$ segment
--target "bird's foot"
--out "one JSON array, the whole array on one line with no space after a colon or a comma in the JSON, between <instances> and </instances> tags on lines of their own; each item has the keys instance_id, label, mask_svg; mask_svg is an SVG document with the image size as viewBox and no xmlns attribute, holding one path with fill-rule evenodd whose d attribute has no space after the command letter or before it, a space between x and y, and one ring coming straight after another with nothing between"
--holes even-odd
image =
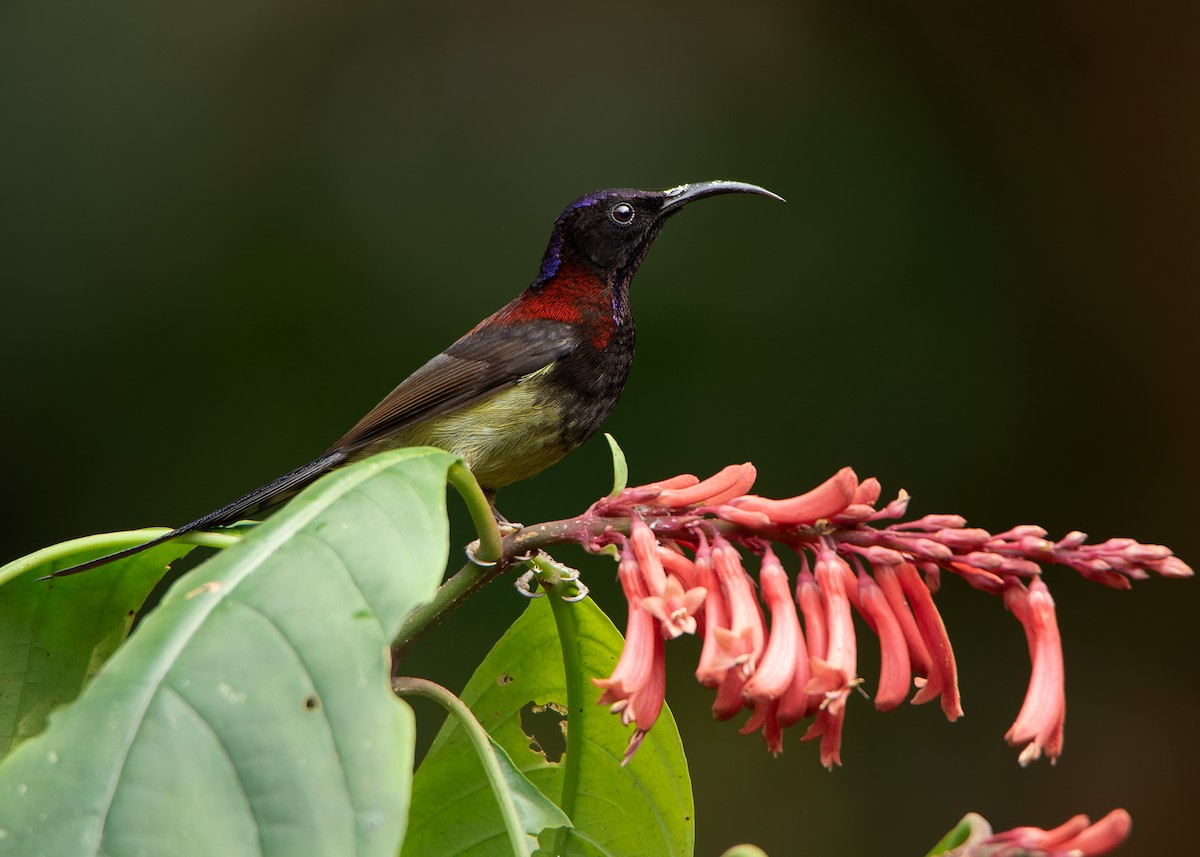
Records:
<instances>
[{"instance_id":1,"label":"bird's foot","mask_svg":"<svg viewBox=\"0 0 1200 857\"><path fill-rule=\"evenodd\" d=\"M491 568L497 566L497 561L485 561L478 558L477 553L480 546L480 540L476 539L467 545L464 549L464 551L469 561L476 566L484 568Z\"/></svg>"},{"instance_id":2,"label":"bird's foot","mask_svg":"<svg viewBox=\"0 0 1200 857\"><path fill-rule=\"evenodd\" d=\"M590 590L582 581L576 580L575 585L576 591L573 595L563 596L563 601L569 603L574 603L579 602L588 597Z\"/></svg>"},{"instance_id":3,"label":"bird's foot","mask_svg":"<svg viewBox=\"0 0 1200 857\"><path fill-rule=\"evenodd\" d=\"M536 572L530 569L519 576L514 582L514 586L519 594L527 598L532 599L543 597L545 593L538 588L538 580Z\"/></svg>"},{"instance_id":4,"label":"bird's foot","mask_svg":"<svg viewBox=\"0 0 1200 857\"><path fill-rule=\"evenodd\" d=\"M524 528L523 524L515 522L510 522L506 520L499 520L497 523L499 533L502 538L517 532Z\"/></svg>"},{"instance_id":5,"label":"bird's foot","mask_svg":"<svg viewBox=\"0 0 1200 857\"><path fill-rule=\"evenodd\" d=\"M581 601L588 596L590 590L580 579L579 571L554 559L547 554L542 553L539 560L543 580L550 580L554 583L574 583L575 594L563 595L563 600L569 603Z\"/></svg>"}]
</instances>

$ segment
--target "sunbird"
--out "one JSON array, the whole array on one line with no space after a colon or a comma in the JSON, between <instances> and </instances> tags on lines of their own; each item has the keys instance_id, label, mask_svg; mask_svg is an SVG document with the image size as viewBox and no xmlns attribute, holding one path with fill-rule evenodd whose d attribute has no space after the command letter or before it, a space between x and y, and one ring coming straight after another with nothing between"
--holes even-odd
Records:
<instances>
[{"instance_id":1,"label":"sunbird","mask_svg":"<svg viewBox=\"0 0 1200 857\"><path fill-rule=\"evenodd\" d=\"M630 282L666 220L696 200L733 192L783 198L755 184L718 180L679 185L663 191L612 189L587 194L571 203L556 220L536 279L519 295L411 374L318 458L208 514L146 542L54 573L58 576L81 573L194 531L226 526L282 503L326 472L383 451L410 446L434 446L462 457L495 510L495 494L499 488L526 479L555 463L592 436L612 411L626 383L634 353L635 325L629 302Z\"/></svg>"}]
</instances>

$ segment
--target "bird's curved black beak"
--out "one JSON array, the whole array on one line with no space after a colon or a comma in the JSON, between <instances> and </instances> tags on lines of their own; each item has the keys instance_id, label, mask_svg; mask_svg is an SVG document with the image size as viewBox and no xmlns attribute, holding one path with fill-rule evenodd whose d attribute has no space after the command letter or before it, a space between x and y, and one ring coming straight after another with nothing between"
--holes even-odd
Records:
<instances>
[{"instance_id":1,"label":"bird's curved black beak","mask_svg":"<svg viewBox=\"0 0 1200 857\"><path fill-rule=\"evenodd\" d=\"M661 211L663 215L675 212L684 205L695 200L715 195L731 193L748 193L766 196L781 201L785 201L782 197L757 185L735 181L716 180L685 184L663 191L664 200Z\"/></svg>"}]
</instances>

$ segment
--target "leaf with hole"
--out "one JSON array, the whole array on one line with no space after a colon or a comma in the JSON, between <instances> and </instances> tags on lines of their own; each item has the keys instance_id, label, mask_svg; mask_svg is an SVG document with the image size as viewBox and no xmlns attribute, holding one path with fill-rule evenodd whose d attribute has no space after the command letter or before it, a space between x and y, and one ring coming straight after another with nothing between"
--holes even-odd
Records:
<instances>
[{"instance_id":1,"label":"leaf with hole","mask_svg":"<svg viewBox=\"0 0 1200 857\"><path fill-rule=\"evenodd\" d=\"M591 599L556 607L564 612L557 623L548 597L534 601L494 647L466 685L461 698L529 781L566 811L575 828L542 834L539 853L620 857L692 855L694 844L693 801L685 756L674 720L667 708L628 766L620 765L631 731L596 701L600 693L589 679L611 673L624 643L618 630ZM412 819L403 854L483 857L509 853L500 816L473 750L454 721L447 720L414 779ZM569 750L557 763L546 757L546 731L526 733L534 707L555 706L568 712L565 724L570 745L579 747L574 761ZM569 682L582 699L577 711L566 710ZM540 722L552 732L562 727L548 719Z\"/></svg>"}]
</instances>

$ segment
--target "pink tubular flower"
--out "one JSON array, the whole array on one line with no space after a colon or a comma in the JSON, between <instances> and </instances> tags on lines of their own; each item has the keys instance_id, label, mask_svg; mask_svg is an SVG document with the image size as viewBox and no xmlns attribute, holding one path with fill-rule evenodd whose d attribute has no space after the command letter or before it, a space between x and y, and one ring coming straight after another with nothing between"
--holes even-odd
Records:
<instances>
[{"instance_id":1,"label":"pink tubular flower","mask_svg":"<svg viewBox=\"0 0 1200 857\"><path fill-rule=\"evenodd\" d=\"M791 726L808 716L815 714L824 698L820 693L809 693L808 687L813 674L812 663L823 663L827 650L826 620L820 590L814 577L808 569L806 556L796 583L795 598L804 618L804 636L808 657L798 663L792 683L781 700L777 717L783 726Z\"/></svg>"},{"instance_id":2,"label":"pink tubular flower","mask_svg":"<svg viewBox=\"0 0 1200 857\"><path fill-rule=\"evenodd\" d=\"M662 634L668 638L675 638L685 633L694 634L697 626L695 615L703 605L707 593L703 587L684 588L684 584L676 574L667 575L663 560L665 555L672 555L659 545L649 527L638 519L632 522L629 542L646 588L651 593L641 600L641 606L659 621ZM673 566L678 567L676 560L670 560ZM687 558L680 557L685 563Z\"/></svg>"},{"instance_id":3,"label":"pink tubular flower","mask_svg":"<svg viewBox=\"0 0 1200 857\"><path fill-rule=\"evenodd\" d=\"M791 685L798 658L804 649L797 612L786 573L776 555L768 548L763 556L760 572L760 585L771 616L771 628L766 648L757 669L744 686L743 693L746 697L756 703L779 699Z\"/></svg>"},{"instance_id":4,"label":"pink tubular flower","mask_svg":"<svg viewBox=\"0 0 1200 857\"><path fill-rule=\"evenodd\" d=\"M1053 602L1043 580L1036 578L1027 588L1015 579L1009 582L1004 594L1005 603L1025 629L1032 666L1030 682L1025 700L1016 720L1005 736L1011 746L1026 745L1019 755L1019 761L1023 766L1040 757L1044 749L1051 761L1056 760L1061 751L1065 709L1064 670L1062 649Z\"/></svg>"},{"instance_id":5,"label":"pink tubular flower","mask_svg":"<svg viewBox=\"0 0 1200 857\"><path fill-rule=\"evenodd\" d=\"M1094 824L1084 815L1077 815L1059 827L1048 830L1032 827L1020 827L997 834L992 833L990 826L982 817L972 813L963 820L970 830L967 841L960 846L945 853L945 857L1098 857L1109 853L1127 839L1131 829L1131 818L1124 809L1116 809Z\"/></svg>"},{"instance_id":6,"label":"pink tubular flower","mask_svg":"<svg viewBox=\"0 0 1200 857\"><path fill-rule=\"evenodd\" d=\"M776 500L750 495L730 499L729 505L742 510L765 514L773 523L787 525L812 524L819 520L832 517L845 509L854 500L858 485L857 476L851 468L845 467L821 485L802 495L784 500Z\"/></svg>"},{"instance_id":7,"label":"pink tubular flower","mask_svg":"<svg viewBox=\"0 0 1200 857\"><path fill-rule=\"evenodd\" d=\"M857 671L857 646L846 585L848 566L827 544L822 544L818 551L814 577L822 595L827 631L827 645L824 658L812 656L814 663L814 676L809 680L808 692L825 694L827 698L843 700L850 687L856 683ZM815 665L816 661L823 664L818 676Z\"/></svg>"},{"instance_id":8,"label":"pink tubular flower","mask_svg":"<svg viewBox=\"0 0 1200 857\"><path fill-rule=\"evenodd\" d=\"M649 596L660 596L664 593L666 582L666 576L662 561L659 555L657 541L649 527L641 520L635 519L631 522L629 542Z\"/></svg>"},{"instance_id":9,"label":"pink tubular flower","mask_svg":"<svg viewBox=\"0 0 1200 857\"><path fill-rule=\"evenodd\" d=\"M712 631L724 654L727 666L735 668L744 680L753 674L765 646L765 631L761 609L754 594L754 583L744 569L736 549L719 535L712 548L713 566L722 589L729 612L729 628L715 627Z\"/></svg>"},{"instance_id":10,"label":"pink tubular flower","mask_svg":"<svg viewBox=\"0 0 1200 857\"><path fill-rule=\"evenodd\" d=\"M663 638L659 635L653 635L653 661L649 680L630 697L627 708L621 712L623 724L633 723L635 728L621 762L622 767L629 763L640 746L645 735L656 721L665 702L665 690L666 676Z\"/></svg>"},{"instance_id":11,"label":"pink tubular flower","mask_svg":"<svg viewBox=\"0 0 1200 857\"><path fill-rule=\"evenodd\" d=\"M963 714L959 699L956 664L952 648L944 624L927 587L911 563L902 563L896 570L901 587L911 606L923 641L930 658L930 672L937 675L936 685L939 689L943 711L949 720L954 721ZM919 703L934 696L931 691L923 698L920 692L913 701ZM928 686L922 690L930 691Z\"/></svg>"},{"instance_id":12,"label":"pink tubular flower","mask_svg":"<svg viewBox=\"0 0 1200 857\"><path fill-rule=\"evenodd\" d=\"M911 668L908 648L903 631L882 590L867 574L863 573L859 575L859 592L863 610L871 617L880 641L881 657L881 671L878 689L875 696L875 707L881 711L889 711L899 706L907 696L911 675Z\"/></svg>"},{"instance_id":13,"label":"pink tubular flower","mask_svg":"<svg viewBox=\"0 0 1200 857\"><path fill-rule=\"evenodd\" d=\"M1024 765L1044 754L1053 761L1061 754L1065 711L1062 650L1053 601L1042 578L1042 565L1065 565L1090 580L1121 589L1147 576L1188 577L1193 571L1164 547L1115 538L1091 546L1079 531L1052 542L1040 526L1020 525L994 535L957 515L935 514L903 522L911 497L904 491L880 509L881 485L874 477L860 481L848 466L805 494L779 500L746 494L756 475L752 464L734 465L703 481L689 475L628 489L600 501L579 518L554 523L557 541L578 541L595 551L614 543L622 546L618 574L629 605L626 646L611 677L594 681L603 691L599 699L636 727L626 760L663 707L664 640L695 632L704 638L695 677L717 691L712 714L722 721L750 708L743 732L761 731L772 753L782 750L782 730L812 717L802 740L821 739L820 759L827 767L840 763L841 738L849 692L859 684L854 611L880 640L881 668L874 706L882 711L895 709L911 694L913 704L938 699L949 721L962 715L954 650L934 598L943 576L954 575L983 593L1000 596L1025 630L1032 667L1028 692L1007 737ZM1128 815L1115 813L1096 824L1038 832L1030 842L1056 856L1066 842L1082 855L1105 853L1128 833ZM791 548L801 559L793 590L772 542ZM741 550L762 556L758 587L743 566ZM1009 840L994 838L987 848L1010 848Z\"/></svg>"},{"instance_id":14,"label":"pink tubular flower","mask_svg":"<svg viewBox=\"0 0 1200 857\"><path fill-rule=\"evenodd\" d=\"M682 508L690 505L703 504L715 505L745 493L752 486L757 474L753 465L748 462L740 465L730 465L710 478L688 487L665 489L657 500L659 505L668 508Z\"/></svg>"},{"instance_id":15,"label":"pink tubular flower","mask_svg":"<svg viewBox=\"0 0 1200 857\"><path fill-rule=\"evenodd\" d=\"M840 748L846 701L851 689L861 683L857 678L857 646L846 583L850 576L847 564L824 540L816 553L815 578L822 595L828 635L826 657L810 656L812 676L804 690L824 698L819 703L816 719L801 739L807 741L821 736L820 756L822 764L828 768L840 763Z\"/></svg>"},{"instance_id":16,"label":"pink tubular flower","mask_svg":"<svg viewBox=\"0 0 1200 857\"><path fill-rule=\"evenodd\" d=\"M712 563L712 553L702 533L694 555L698 581L707 592L705 608L702 616L704 641L696 672L696 679L705 686L713 688L719 686L729 666L721 662L721 648L715 629L729 627L729 614L727 605Z\"/></svg>"},{"instance_id":17,"label":"pink tubular flower","mask_svg":"<svg viewBox=\"0 0 1200 857\"><path fill-rule=\"evenodd\" d=\"M622 553L618 569L618 575L628 603L628 614L624 648L614 672L608 679L593 679L593 683L604 691L598 701L602 704L613 704L614 712L623 711L629 698L644 686L650 679L656 655L654 640L657 636L654 617L642 607L645 590L641 575L631 549L627 547Z\"/></svg>"}]
</instances>

